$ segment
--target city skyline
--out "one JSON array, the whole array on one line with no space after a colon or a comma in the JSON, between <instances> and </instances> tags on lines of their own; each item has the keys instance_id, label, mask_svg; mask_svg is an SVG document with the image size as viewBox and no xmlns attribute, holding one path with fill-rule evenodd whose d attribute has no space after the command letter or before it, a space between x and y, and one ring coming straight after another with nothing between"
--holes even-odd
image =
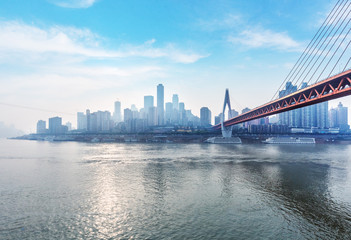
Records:
<instances>
[{"instance_id":1,"label":"city skyline","mask_svg":"<svg viewBox=\"0 0 351 240\"><path fill-rule=\"evenodd\" d=\"M0 90L0 111L7 114L2 114L0 120L8 125L13 125L27 133L34 130L37 119L47 119L53 115L62 115L65 121L75 122L76 112L89 108L93 111L106 110L113 112L113 104L118 98L122 103L122 109L135 104L139 109L143 104L143 98L138 96L152 95L156 98L154 86L160 83L167 87L164 91L165 104L176 92L186 104L188 109L192 109L194 114L200 116L200 107L207 106L215 116L220 112L224 90L229 87L233 108L239 110L245 107L254 108L270 99L335 3L328 1L311 1L307 4L294 1L240 1L234 2L225 0L213 2L186 1L170 2L147 1L149 3L104 0L94 1L51 1L40 0L32 2L20 1L16 4L8 0L0 1L0 28L1 82L5 87ZM345 106L351 106L350 97L345 97L342 101ZM255 98L244 94L249 88ZM336 107L339 101L332 101L328 106ZM263 80L266 86L256 88ZM20 116L26 115L26 121ZM168 15L170 8L173 14Z\"/></svg>"}]
</instances>

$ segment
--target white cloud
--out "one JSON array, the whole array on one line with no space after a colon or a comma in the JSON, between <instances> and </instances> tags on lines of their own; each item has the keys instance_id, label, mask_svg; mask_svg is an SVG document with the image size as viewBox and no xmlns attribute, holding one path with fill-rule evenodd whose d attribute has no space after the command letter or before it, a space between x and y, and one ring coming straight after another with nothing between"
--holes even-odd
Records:
<instances>
[{"instance_id":1,"label":"white cloud","mask_svg":"<svg viewBox=\"0 0 351 240\"><path fill-rule=\"evenodd\" d=\"M68 8L87 8L92 6L98 0L51 0L51 2L58 6Z\"/></svg>"},{"instance_id":2,"label":"white cloud","mask_svg":"<svg viewBox=\"0 0 351 240\"><path fill-rule=\"evenodd\" d=\"M234 44L240 44L246 46L250 48L272 48L280 50L291 51L301 51L301 46L298 42L294 40L285 32L274 32L270 30L254 29L249 30L245 30L240 33L236 36L229 36L228 41Z\"/></svg>"},{"instance_id":3,"label":"white cloud","mask_svg":"<svg viewBox=\"0 0 351 240\"><path fill-rule=\"evenodd\" d=\"M154 47L155 39L150 40L141 45L135 45L125 44L120 46L118 50L112 50L101 47L101 43L103 38L98 35L93 33L88 29L80 29L72 27L55 26L45 29L30 25L14 21L0 22L0 52L2 56L17 55L30 55L31 58L38 57L32 54L39 54L42 58L44 53L77 56L89 58L102 58L106 59L117 58L140 57L145 58L166 58L172 61L182 63L193 63L208 55L197 54L190 51L186 51L180 50L169 43L163 47Z\"/></svg>"}]
</instances>

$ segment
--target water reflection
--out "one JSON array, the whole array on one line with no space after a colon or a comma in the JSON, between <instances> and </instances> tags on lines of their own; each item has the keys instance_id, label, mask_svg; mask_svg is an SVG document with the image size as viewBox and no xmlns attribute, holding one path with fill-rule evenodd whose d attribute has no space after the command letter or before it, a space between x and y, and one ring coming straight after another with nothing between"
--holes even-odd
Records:
<instances>
[{"instance_id":1,"label":"water reflection","mask_svg":"<svg viewBox=\"0 0 351 240\"><path fill-rule=\"evenodd\" d=\"M0 232L0 239L47 239L51 237L69 239L133 239L266 239L280 237L290 239L324 239L347 238L351 236L351 182L350 178L351 166L351 146L320 145L312 146L229 145L181 144L100 144L54 143L38 145L32 142L26 148L24 142L19 142L17 148L0 148ZM13 149L23 149L21 153Z\"/></svg>"},{"instance_id":2,"label":"water reflection","mask_svg":"<svg viewBox=\"0 0 351 240\"><path fill-rule=\"evenodd\" d=\"M350 209L341 203L336 203L333 199L329 192L328 185L330 174L330 166L324 164L308 163L268 163L249 162L240 164L245 171L244 179L250 183L252 187L262 192L269 202L274 201L272 205L279 203L277 211L282 211L288 219L291 219L291 214L304 218L310 225L297 224L305 234L320 238L328 237L332 238L339 235L351 235ZM311 233L311 225L316 228L316 233Z\"/></svg>"}]
</instances>

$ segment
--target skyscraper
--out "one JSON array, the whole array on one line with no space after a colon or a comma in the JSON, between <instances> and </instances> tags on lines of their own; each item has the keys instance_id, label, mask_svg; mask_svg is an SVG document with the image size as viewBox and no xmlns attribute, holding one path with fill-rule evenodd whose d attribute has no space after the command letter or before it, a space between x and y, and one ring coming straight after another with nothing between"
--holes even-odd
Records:
<instances>
[{"instance_id":1,"label":"skyscraper","mask_svg":"<svg viewBox=\"0 0 351 240\"><path fill-rule=\"evenodd\" d=\"M77 130L87 130L87 119L86 115L82 112L77 112Z\"/></svg>"},{"instance_id":2,"label":"skyscraper","mask_svg":"<svg viewBox=\"0 0 351 240\"><path fill-rule=\"evenodd\" d=\"M157 121L158 125L164 125L164 114L164 86L161 84L160 83L157 87Z\"/></svg>"},{"instance_id":3,"label":"skyscraper","mask_svg":"<svg viewBox=\"0 0 351 240\"><path fill-rule=\"evenodd\" d=\"M339 127L341 130L345 130L349 129L348 120L348 108L343 106L341 102L339 102L337 109L337 118Z\"/></svg>"},{"instance_id":4,"label":"skyscraper","mask_svg":"<svg viewBox=\"0 0 351 240\"><path fill-rule=\"evenodd\" d=\"M340 102L337 107L338 108L333 108L329 110L329 113L330 127L336 127L340 129L340 132L344 132L348 130L349 130L348 119L348 108L343 106L341 102Z\"/></svg>"},{"instance_id":5,"label":"skyscraper","mask_svg":"<svg viewBox=\"0 0 351 240\"><path fill-rule=\"evenodd\" d=\"M179 99L177 94L173 94L172 99L173 109L179 110Z\"/></svg>"},{"instance_id":6,"label":"skyscraper","mask_svg":"<svg viewBox=\"0 0 351 240\"><path fill-rule=\"evenodd\" d=\"M114 109L113 120L118 123L119 122L123 121L122 120L121 111L121 103L119 101L115 101L114 105Z\"/></svg>"},{"instance_id":7,"label":"skyscraper","mask_svg":"<svg viewBox=\"0 0 351 240\"><path fill-rule=\"evenodd\" d=\"M172 115L173 109L173 104L171 102L167 102L165 105L165 116L166 124L170 124L171 122Z\"/></svg>"},{"instance_id":8,"label":"skyscraper","mask_svg":"<svg viewBox=\"0 0 351 240\"><path fill-rule=\"evenodd\" d=\"M200 110L200 118L201 126L207 127L211 125L211 111L206 107L202 107Z\"/></svg>"},{"instance_id":9,"label":"skyscraper","mask_svg":"<svg viewBox=\"0 0 351 240\"><path fill-rule=\"evenodd\" d=\"M152 96L144 96L144 111L147 112L149 111L147 110L151 107L154 107L154 97Z\"/></svg>"}]
</instances>

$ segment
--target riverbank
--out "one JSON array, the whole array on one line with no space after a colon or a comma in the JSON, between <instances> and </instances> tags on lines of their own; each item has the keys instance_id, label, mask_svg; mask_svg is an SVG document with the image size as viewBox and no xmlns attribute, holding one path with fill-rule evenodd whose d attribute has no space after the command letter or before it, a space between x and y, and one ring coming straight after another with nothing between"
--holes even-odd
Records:
<instances>
[{"instance_id":1,"label":"riverbank","mask_svg":"<svg viewBox=\"0 0 351 240\"><path fill-rule=\"evenodd\" d=\"M78 134L51 135L45 134L32 134L11 138L13 139L43 141L65 141L88 142L98 143L99 142L129 142L152 143L204 143L209 137L219 137L220 135L212 133L190 134L192 133L184 134L150 134L152 133L144 134L122 134L102 133L98 134L86 133L82 133ZM252 143L259 144L271 137L306 137L315 138L317 144L351 144L351 135L329 134L286 134L282 135L274 134L266 134L262 135L256 134L234 134L233 136L241 138L243 144L248 144Z\"/></svg>"}]
</instances>

